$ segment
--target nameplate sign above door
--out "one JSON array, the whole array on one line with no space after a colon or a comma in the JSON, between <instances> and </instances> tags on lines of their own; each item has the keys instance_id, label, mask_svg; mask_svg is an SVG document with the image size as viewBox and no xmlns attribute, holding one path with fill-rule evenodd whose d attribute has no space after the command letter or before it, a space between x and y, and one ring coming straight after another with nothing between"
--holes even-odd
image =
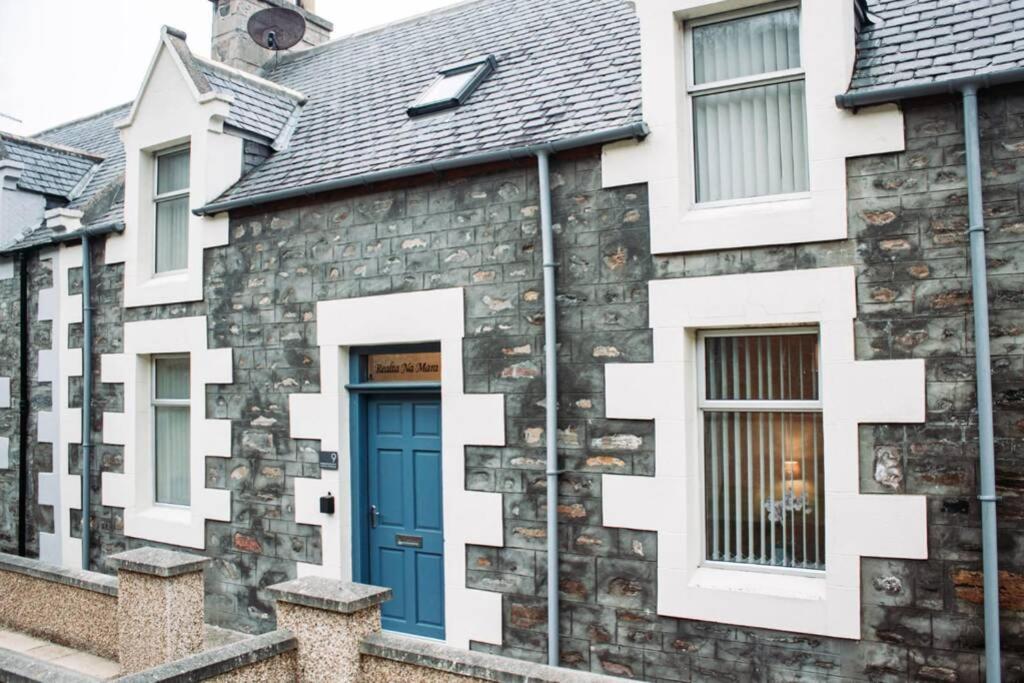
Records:
<instances>
[{"instance_id":1,"label":"nameplate sign above door","mask_svg":"<svg viewBox=\"0 0 1024 683\"><path fill-rule=\"evenodd\" d=\"M416 382L420 381L441 382L441 353L437 352L402 353L394 354L371 354L367 356L367 381L372 382Z\"/></svg>"}]
</instances>

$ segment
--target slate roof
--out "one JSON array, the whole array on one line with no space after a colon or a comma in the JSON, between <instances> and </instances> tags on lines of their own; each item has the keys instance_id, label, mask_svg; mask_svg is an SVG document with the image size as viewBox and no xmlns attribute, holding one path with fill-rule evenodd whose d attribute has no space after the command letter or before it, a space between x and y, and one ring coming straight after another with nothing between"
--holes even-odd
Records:
<instances>
[{"instance_id":1,"label":"slate roof","mask_svg":"<svg viewBox=\"0 0 1024 683\"><path fill-rule=\"evenodd\" d=\"M906 85L935 82L983 73L1006 70L1024 66L1024 4L1019 0L868 0L868 10L877 20L861 29L857 44L857 58L849 93L855 93Z\"/></svg>"},{"instance_id":2,"label":"slate roof","mask_svg":"<svg viewBox=\"0 0 1024 683\"><path fill-rule=\"evenodd\" d=\"M639 30L633 4L625 0L477 0L355 35L285 57L263 76L300 92L308 98L288 148L276 154L239 181L217 201L244 198L270 190L288 189L380 170L539 143L640 122L640 85ZM488 53L497 57L497 68L461 107L441 113L410 119L405 110L445 66Z\"/></svg>"},{"instance_id":3,"label":"slate roof","mask_svg":"<svg viewBox=\"0 0 1024 683\"><path fill-rule=\"evenodd\" d=\"M131 105L127 103L91 116L41 132L36 137L42 140L75 146L103 156L104 160L80 197L69 204L69 208L83 211L83 225L123 220L123 195L125 156L119 130L114 126L128 115Z\"/></svg>"},{"instance_id":4,"label":"slate roof","mask_svg":"<svg viewBox=\"0 0 1024 683\"><path fill-rule=\"evenodd\" d=\"M226 123L239 129L260 135L271 142L277 139L287 125L293 113L303 100L270 88L262 87L253 79L240 75L206 60L193 57L196 66L213 90L232 96L233 100Z\"/></svg>"},{"instance_id":5,"label":"slate roof","mask_svg":"<svg viewBox=\"0 0 1024 683\"><path fill-rule=\"evenodd\" d=\"M61 146L56 146L0 131L0 159L7 159L21 164L23 168L17 185L24 190L70 199L82 183L87 180L87 176L103 159L82 150L76 150Z\"/></svg>"}]
</instances>

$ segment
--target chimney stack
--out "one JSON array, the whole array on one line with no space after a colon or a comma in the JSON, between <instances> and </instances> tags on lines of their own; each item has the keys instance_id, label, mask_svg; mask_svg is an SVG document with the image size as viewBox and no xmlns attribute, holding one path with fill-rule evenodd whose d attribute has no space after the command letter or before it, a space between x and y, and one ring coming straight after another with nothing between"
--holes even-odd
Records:
<instances>
[{"instance_id":1,"label":"chimney stack","mask_svg":"<svg viewBox=\"0 0 1024 683\"><path fill-rule=\"evenodd\" d=\"M315 14L315 0L210 0L213 6L212 38L211 53L212 58L229 66L253 73L259 72L274 56L274 52L264 48L254 42L247 32L249 17L261 10L273 7L288 7L297 10L306 19L306 33L302 40L292 48L284 52L290 53L314 47L328 41L333 27L332 23Z\"/></svg>"}]
</instances>

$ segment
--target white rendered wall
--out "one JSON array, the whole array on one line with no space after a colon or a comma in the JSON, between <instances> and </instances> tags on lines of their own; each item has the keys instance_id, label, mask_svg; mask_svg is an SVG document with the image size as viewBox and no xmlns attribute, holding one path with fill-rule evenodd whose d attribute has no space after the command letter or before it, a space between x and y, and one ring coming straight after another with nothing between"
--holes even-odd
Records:
<instances>
[{"instance_id":1,"label":"white rendered wall","mask_svg":"<svg viewBox=\"0 0 1024 683\"><path fill-rule=\"evenodd\" d=\"M352 580L352 532L350 476L351 468L348 380L348 349L353 346L429 342L440 342L442 359L442 453L446 642L467 649L470 640L500 644L502 637L501 594L466 588L466 545L503 546L501 494L467 491L465 487L465 446L472 445L504 446L504 404L502 394L464 394L463 387L464 290L458 288L321 302L317 304L317 331L321 362L321 393L290 395L291 437L320 440L322 450L339 452L338 470L322 470L320 479L295 479L296 522L322 527L322 565L299 564L299 576L316 575ZM318 499L330 492L338 496L335 515L320 514Z\"/></svg>"},{"instance_id":2,"label":"white rendered wall","mask_svg":"<svg viewBox=\"0 0 1024 683\"><path fill-rule=\"evenodd\" d=\"M810 192L782 202L768 197L712 208L695 206L691 116L692 102L686 91L686 65L689 55L682 26L686 20L747 7L770 4L762 0L636 0L641 36L643 117L652 132L644 142L624 142L606 146L603 155L603 182L605 187L648 182L652 245L654 254L838 239L847 237L845 158L853 156L899 151L904 148L902 115L893 104L862 110L855 115L836 106L833 98L848 88L855 53L854 0L806 0L801 3L801 56L806 75L807 129Z\"/></svg>"},{"instance_id":3,"label":"white rendered wall","mask_svg":"<svg viewBox=\"0 0 1024 683\"><path fill-rule=\"evenodd\" d=\"M851 267L653 281L650 285L650 316L654 340L654 363L606 365L606 415L612 419L654 419L656 434L656 477L603 475L603 518L605 526L658 531L658 615L845 638L860 638L860 557L927 558L926 499L922 496L860 494L858 423L923 423L925 416L924 362L920 360L855 361L853 323L856 312L855 272ZM696 334L699 329L808 324L819 326L825 459L826 571L816 577L782 572L746 571L704 565L703 452L698 442Z\"/></svg>"},{"instance_id":4,"label":"white rendered wall","mask_svg":"<svg viewBox=\"0 0 1024 683\"><path fill-rule=\"evenodd\" d=\"M123 353L102 355L101 376L104 383L124 384L124 412L103 414L103 443L124 446L123 473L104 472L102 476L102 499L104 505L124 508L124 534L129 537L200 549L205 548L205 524L207 520L230 521L231 491L206 488L206 457L231 457L231 420L206 418L206 384L232 384L232 349L207 349L207 317L195 317L129 322L124 325ZM156 504L151 430L151 355L187 353L190 359L190 506L184 507Z\"/></svg>"},{"instance_id":5,"label":"white rendered wall","mask_svg":"<svg viewBox=\"0 0 1024 683\"><path fill-rule=\"evenodd\" d=\"M190 208L195 209L216 198L241 176L243 139L224 132L223 124L230 108L230 97L210 93L199 94L166 35L161 42L130 116L122 125L121 133L126 155L125 182L125 232L107 237L106 263L124 262L124 306L129 307L203 300L203 252L207 248L228 244L228 217L226 213L211 217L190 216L188 230L188 268L184 271L154 276L154 153L186 143L191 146L190 191Z\"/></svg>"}]
</instances>

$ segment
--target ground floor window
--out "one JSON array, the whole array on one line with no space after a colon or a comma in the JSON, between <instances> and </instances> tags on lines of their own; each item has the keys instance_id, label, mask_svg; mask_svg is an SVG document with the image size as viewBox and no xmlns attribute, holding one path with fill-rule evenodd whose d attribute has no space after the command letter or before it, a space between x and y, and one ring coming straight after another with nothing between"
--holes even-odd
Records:
<instances>
[{"instance_id":1,"label":"ground floor window","mask_svg":"<svg viewBox=\"0 0 1024 683\"><path fill-rule=\"evenodd\" d=\"M153 440L154 444L156 503L186 506L190 503L190 361L188 355L153 356L152 409Z\"/></svg>"},{"instance_id":2,"label":"ground floor window","mask_svg":"<svg viewBox=\"0 0 1024 683\"><path fill-rule=\"evenodd\" d=\"M704 332L700 335L701 385L699 394L704 458L706 537L706 560L713 562L739 563L775 567L820 570L825 568L824 461L822 413L819 389L819 343L817 329L795 329Z\"/></svg>"}]
</instances>

